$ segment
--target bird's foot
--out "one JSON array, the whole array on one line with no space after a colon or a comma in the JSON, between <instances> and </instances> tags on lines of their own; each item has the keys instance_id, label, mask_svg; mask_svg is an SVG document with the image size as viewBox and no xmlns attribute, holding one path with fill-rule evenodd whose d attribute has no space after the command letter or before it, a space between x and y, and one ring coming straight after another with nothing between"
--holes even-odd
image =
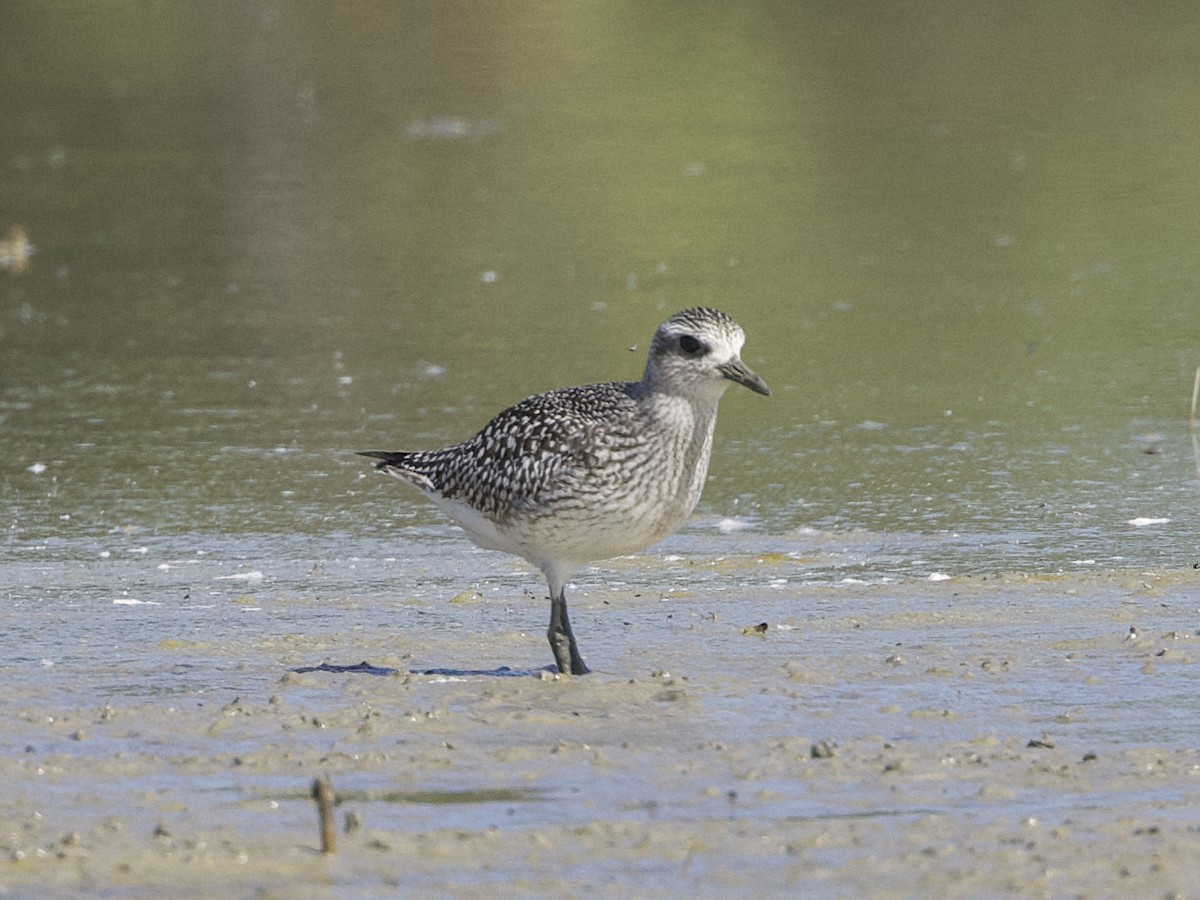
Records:
<instances>
[{"instance_id":1,"label":"bird's foot","mask_svg":"<svg viewBox=\"0 0 1200 900\"><path fill-rule=\"evenodd\" d=\"M550 635L550 642L555 658L558 669L561 674L581 675L588 674L590 670L582 659L572 634L552 631Z\"/></svg>"},{"instance_id":2,"label":"bird's foot","mask_svg":"<svg viewBox=\"0 0 1200 900\"><path fill-rule=\"evenodd\" d=\"M569 620L565 593L560 586L558 592L551 595L551 619L547 634L559 671L563 674L584 675L590 671L584 662L578 648Z\"/></svg>"}]
</instances>

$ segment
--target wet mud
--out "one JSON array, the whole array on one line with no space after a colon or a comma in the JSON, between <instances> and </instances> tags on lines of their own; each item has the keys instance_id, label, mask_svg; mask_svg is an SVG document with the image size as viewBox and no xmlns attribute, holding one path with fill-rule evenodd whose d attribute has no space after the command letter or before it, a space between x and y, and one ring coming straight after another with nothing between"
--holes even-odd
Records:
<instances>
[{"instance_id":1,"label":"wet mud","mask_svg":"<svg viewBox=\"0 0 1200 900\"><path fill-rule=\"evenodd\" d=\"M1120 572L788 586L783 559L700 559L721 581L664 592L628 583L653 574L654 560L627 562L626 584L583 583L572 596L577 632L594 675L571 678L545 670L544 600L507 589L411 604L428 613L404 619L402 603L389 609L403 627L330 627L329 619L395 604L383 596L276 591L226 601L311 624L279 635L264 627L202 639L161 638L138 655L11 670L0 773L0 891L11 896L469 896L502 891L508 896L834 896L993 895L1036 896L1191 895L1200 845L1197 662L1200 652L1193 572ZM327 775L337 796L337 852L324 854L310 784Z\"/></svg>"}]
</instances>

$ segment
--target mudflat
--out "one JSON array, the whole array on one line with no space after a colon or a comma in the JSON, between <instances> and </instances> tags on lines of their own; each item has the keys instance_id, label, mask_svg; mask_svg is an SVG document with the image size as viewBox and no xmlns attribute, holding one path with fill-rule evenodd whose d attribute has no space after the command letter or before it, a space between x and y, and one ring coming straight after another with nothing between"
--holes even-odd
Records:
<instances>
[{"instance_id":1,"label":"mudflat","mask_svg":"<svg viewBox=\"0 0 1200 900\"><path fill-rule=\"evenodd\" d=\"M1197 664L1200 620L1192 570L1076 572L876 583L793 584L786 558L698 559L693 587L664 593L629 585L651 577L653 562L627 561L623 585L584 584L571 596L577 634L594 675L571 678L545 671L544 598L506 591L404 600L364 593L232 597L227 604L287 619L287 629L179 629L144 649L70 664L29 660L9 665L0 779L0 895L15 896L703 896L1193 896L1200 848ZM337 851L322 854L312 781L327 774L336 793ZM390 605L401 627L330 627L330 619ZM292 671L324 662L349 666L362 660L395 673ZM145 674L147 691L129 690L130 672Z\"/></svg>"}]
</instances>

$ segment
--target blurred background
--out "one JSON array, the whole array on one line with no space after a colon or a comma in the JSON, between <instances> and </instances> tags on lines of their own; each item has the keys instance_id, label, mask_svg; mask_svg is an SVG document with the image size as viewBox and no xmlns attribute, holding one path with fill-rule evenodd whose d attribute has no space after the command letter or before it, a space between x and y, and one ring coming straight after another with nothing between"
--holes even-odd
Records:
<instances>
[{"instance_id":1,"label":"blurred background","mask_svg":"<svg viewBox=\"0 0 1200 900\"><path fill-rule=\"evenodd\" d=\"M1200 9L1187 2L1042 4L714 2L226 2L6 3L0 36L0 488L10 560L90 559L120 536L169 551L229 541L245 556L341 556L403 538L462 541L420 498L374 476L352 450L429 448L468 437L501 408L551 386L639 377L652 329L673 311L701 303L729 311L747 330L746 358L776 394L727 393L702 513L683 536L715 552L794 552L801 567L807 541L844 548L843 564L885 573L1187 564L1197 561L1197 462L1188 426L1200 320L1200 59L1193 46Z\"/></svg>"}]
</instances>

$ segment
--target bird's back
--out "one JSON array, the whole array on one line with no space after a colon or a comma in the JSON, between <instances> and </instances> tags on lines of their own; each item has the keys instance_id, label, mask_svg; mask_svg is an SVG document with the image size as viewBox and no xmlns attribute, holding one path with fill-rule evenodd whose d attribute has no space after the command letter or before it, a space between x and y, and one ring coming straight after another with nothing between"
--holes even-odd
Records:
<instances>
[{"instance_id":1,"label":"bird's back","mask_svg":"<svg viewBox=\"0 0 1200 900\"><path fill-rule=\"evenodd\" d=\"M502 522L513 515L528 515L547 509L579 483L611 461L634 433L642 411L634 395L635 384L610 382L554 390L528 398L497 414L481 431L466 441L437 450L370 454L382 460L377 466L406 479L427 493L468 503L483 514Z\"/></svg>"}]
</instances>

